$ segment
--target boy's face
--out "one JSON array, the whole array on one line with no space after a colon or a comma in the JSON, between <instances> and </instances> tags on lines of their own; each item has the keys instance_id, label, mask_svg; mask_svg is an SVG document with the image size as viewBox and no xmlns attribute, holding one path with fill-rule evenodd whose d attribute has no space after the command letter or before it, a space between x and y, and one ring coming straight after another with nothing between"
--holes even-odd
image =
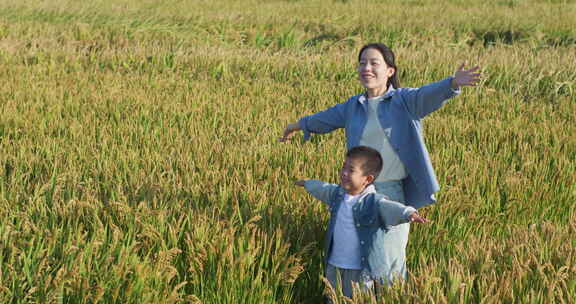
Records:
<instances>
[{"instance_id":1,"label":"boy's face","mask_svg":"<svg viewBox=\"0 0 576 304\"><path fill-rule=\"evenodd\" d=\"M363 167L366 161L365 157L355 157L353 158L347 157L344 163L340 173L340 179L341 177L340 185L346 190L348 194L352 195L356 195L361 193L368 185L374 181L374 176L370 175L366 175Z\"/></svg>"}]
</instances>

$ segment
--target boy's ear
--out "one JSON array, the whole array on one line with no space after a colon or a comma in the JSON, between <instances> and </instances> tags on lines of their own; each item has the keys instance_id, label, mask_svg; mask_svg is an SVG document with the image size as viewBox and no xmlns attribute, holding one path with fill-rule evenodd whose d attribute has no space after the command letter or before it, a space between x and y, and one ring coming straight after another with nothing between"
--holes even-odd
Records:
<instances>
[{"instance_id":1,"label":"boy's ear","mask_svg":"<svg viewBox=\"0 0 576 304\"><path fill-rule=\"evenodd\" d=\"M375 178L375 176L370 174L366 176L368 184L370 184L374 182Z\"/></svg>"}]
</instances>

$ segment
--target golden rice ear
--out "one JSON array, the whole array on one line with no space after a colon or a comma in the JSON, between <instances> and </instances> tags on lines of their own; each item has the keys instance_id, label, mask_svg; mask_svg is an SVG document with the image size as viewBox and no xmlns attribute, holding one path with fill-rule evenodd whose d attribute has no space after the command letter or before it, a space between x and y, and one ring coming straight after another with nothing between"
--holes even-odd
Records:
<instances>
[{"instance_id":1,"label":"golden rice ear","mask_svg":"<svg viewBox=\"0 0 576 304\"><path fill-rule=\"evenodd\" d=\"M352 282L352 292L353 296L352 299L346 297L342 298L344 303L362 304L378 304L378 301L376 297L377 294L376 289L378 285L375 281L371 280L368 282Z\"/></svg>"},{"instance_id":2,"label":"golden rice ear","mask_svg":"<svg viewBox=\"0 0 576 304\"><path fill-rule=\"evenodd\" d=\"M328 298L330 304L339 304L339 301L337 297L336 291L331 285L331 284L326 277L322 276L321 275L321 279L325 286L323 294Z\"/></svg>"},{"instance_id":3,"label":"golden rice ear","mask_svg":"<svg viewBox=\"0 0 576 304\"><path fill-rule=\"evenodd\" d=\"M327 297L330 304L376 304L378 303L376 299L375 294L371 289L362 288L359 283L352 282L352 291L353 297L349 298L344 295L341 288L333 288L329 281L325 278L327 277L321 276L321 280L325 283L324 295Z\"/></svg>"}]
</instances>

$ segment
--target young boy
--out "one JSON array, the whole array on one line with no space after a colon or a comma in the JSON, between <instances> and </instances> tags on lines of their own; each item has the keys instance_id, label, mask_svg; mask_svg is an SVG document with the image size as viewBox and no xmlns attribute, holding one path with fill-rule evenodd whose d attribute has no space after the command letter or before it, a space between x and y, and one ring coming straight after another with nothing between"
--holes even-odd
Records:
<instances>
[{"instance_id":1,"label":"young boy","mask_svg":"<svg viewBox=\"0 0 576 304\"><path fill-rule=\"evenodd\" d=\"M358 283L362 286L369 287L375 282L382 283L389 278L389 274L385 273L387 268L383 259L382 240L387 227L407 222L414 222L423 223L428 221L419 215L414 208L389 200L381 194L377 194L372 183L382 168L382 159L378 151L365 146L357 146L348 151L346 158L340 173L340 185L331 184L315 180L300 180L295 182L296 185L305 187L308 192L318 199L328 204L331 214L327 231L325 247L326 277L334 289L341 288L344 295L352 298L352 282Z\"/></svg>"}]
</instances>

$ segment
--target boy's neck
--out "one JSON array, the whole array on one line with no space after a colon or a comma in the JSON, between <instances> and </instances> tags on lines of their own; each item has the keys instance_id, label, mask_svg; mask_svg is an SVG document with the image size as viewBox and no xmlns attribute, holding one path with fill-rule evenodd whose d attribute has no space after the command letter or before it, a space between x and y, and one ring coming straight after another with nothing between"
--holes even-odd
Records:
<instances>
[{"instance_id":1,"label":"boy's neck","mask_svg":"<svg viewBox=\"0 0 576 304\"><path fill-rule=\"evenodd\" d=\"M359 195L365 192L366 190L367 189L373 185L374 184L370 184L368 185L362 189L357 191L353 191L355 192L353 193L350 191L346 191L347 194L353 196Z\"/></svg>"},{"instance_id":2,"label":"boy's neck","mask_svg":"<svg viewBox=\"0 0 576 304\"><path fill-rule=\"evenodd\" d=\"M353 193L353 192L348 191L346 192L348 195L355 196L361 194L363 191L364 193L365 188L361 191L357 191Z\"/></svg>"}]
</instances>

